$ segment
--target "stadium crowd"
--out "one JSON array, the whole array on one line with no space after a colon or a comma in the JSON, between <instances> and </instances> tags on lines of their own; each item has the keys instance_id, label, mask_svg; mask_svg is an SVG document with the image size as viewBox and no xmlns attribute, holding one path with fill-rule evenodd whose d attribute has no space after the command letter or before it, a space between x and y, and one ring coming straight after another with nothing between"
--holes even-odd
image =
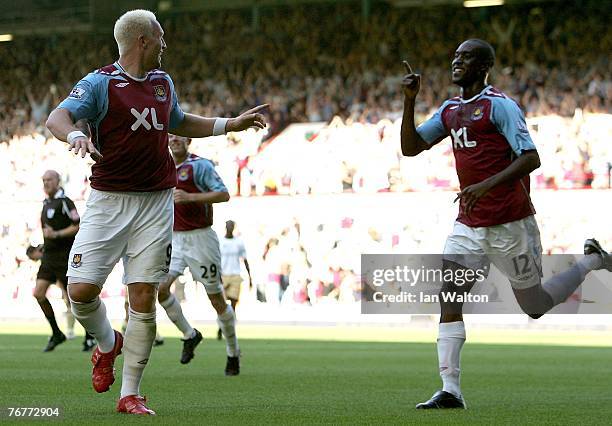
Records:
<instances>
[{"instance_id":1,"label":"stadium crowd","mask_svg":"<svg viewBox=\"0 0 612 426\"><path fill-rule=\"evenodd\" d=\"M609 69L610 33L605 5L595 1L565 3L562 9L553 3L492 8L486 11L450 7L418 8L394 8L378 3L367 20L362 18L355 4L323 5L286 8L279 7L262 10L259 27L253 28L249 14L241 11L193 13L160 18L165 29L168 46L163 65L174 77L183 108L206 116L233 115L251 105L266 102L271 104L272 134L277 134L288 122L329 121L336 115L356 121L374 123L383 118L396 119L401 114L402 100L399 84L402 72L401 59L407 59L423 74L422 91L417 109L424 115L457 90L450 85L449 65L451 54L459 40L476 36L490 40L497 48L498 58L492 81L520 102L530 116L553 114L573 117L576 107L588 112L609 112L612 92ZM0 93L0 140L6 141L14 135L28 134L43 122L50 108L66 95L77 79L101 63L110 63L115 59L114 44L108 35L71 36L17 38L14 42L0 45L0 51L5 67L0 79L3 89ZM79 61L62 61L61 67L56 65L58 58L69 57L79 51ZM582 13L588 7L603 13Z\"/></svg>"},{"instance_id":2,"label":"stadium crowd","mask_svg":"<svg viewBox=\"0 0 612 426\"><path fill-rule=\"evenodd\" d=\"M554 4L492 8L486 12L450 7L394 9L378 5L365 22L353 5L322 5L293 8L275 8L262 10L259 28L254 29L247 13L237 11L184 14L162 18L168 45L163 64L174 77L183 109L210 116L235 114L251 104L270 102L270 127L264 136L229 137L227 143L210 146L202 154L215 160L234 194L400 191L456 187L449 147L417 162L399 157L398 122L402 109L400 58L407 58L423 75L422 90L417 107L421 121L445 98L457 93L450 83L449 59L457 41L475 35L493 41L499 55L492 81L520 102L533 122L532 129L542 152L555 155L555 161L545 161L536 182L539 187L563 188L604 187L608 185L610 120L593 117L593 113L611 113L612 90L607 53L611 37L602 36L610 31L603 14L589 13L584 17L576 12L582 7L597 8L597 2L576 2L558 11ZM44 140L49 136L43 125L51 107L65 97L76 80L99 64L114 61L113 42L106 36L54 36L47 39L24 38L0 45L0 54L7 65L0 78L0 146L3 178L15 178L16 186L1 189L0 197L39 199L40 189L30 176L43 171L38 165L53 163L56 169L69 171L66 178L75 198L85 195L88 165L70 160L54 142ZM305 161L280 161L270 153L283 150L263 148L290 123L327 122L332 130L303 132L291 143L307 158L325 162L324 175L314 176ZM57 68L57 57L66 57L78 50L80 61L65 61ZM436 175L423 180L417 171L436 170ZM446 22L461 21L462 25L446 26ZM220 54L217 46L229 46ZM91 50L92 38L98 48Z\"/></svg>"}]
</instances>

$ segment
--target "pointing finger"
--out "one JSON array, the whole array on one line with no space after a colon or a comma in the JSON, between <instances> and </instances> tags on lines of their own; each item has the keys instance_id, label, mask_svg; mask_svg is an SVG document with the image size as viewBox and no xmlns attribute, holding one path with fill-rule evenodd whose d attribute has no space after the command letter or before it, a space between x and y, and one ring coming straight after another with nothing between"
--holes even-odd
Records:
<instances>
[{"instance_id":1,"label":"pointing finger","mask_svg":"<svg viewBox=\"0 0 612 426\"><path fill-rule=\"evenodd\" d=\"M261 105L260 105L248 110L241 115L244 115L249 114L253 114L258 112L264 109L269 107L269 104L263 104Z\"/></svg>"},{"instance_id":2,"label":"pointing finger","mask_svg":"<svg viewBox=\"0 0 612 426\"><path fill-rule=\"evenodd\" d=\"M401 63L403 63L406 70L408 74L413 74L413 71L409 63L405 60Z\"/></svg>"}]
</instances>

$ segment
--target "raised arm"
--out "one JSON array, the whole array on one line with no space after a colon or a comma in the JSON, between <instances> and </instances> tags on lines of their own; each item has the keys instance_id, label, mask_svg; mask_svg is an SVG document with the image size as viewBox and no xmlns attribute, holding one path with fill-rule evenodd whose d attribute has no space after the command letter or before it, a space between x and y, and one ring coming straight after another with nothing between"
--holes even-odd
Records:
<instances>
[{"instance_id":1,"label":"raised arm","mask_svg":"<svg viewBox=\"0 0 612 426\"><path fill-rule=\"evenodd\" d=\"M401 150L403 155L408 156L416 156L421 152L430 148L430 145L423 140L416 129L414 118L414 114L415 100L420 88L420 74L414 74L410 66L407 61L403 61L407 73L402 80L402 84L404 95L404 106L401 130Z\"/></svg>"}]
</instances>

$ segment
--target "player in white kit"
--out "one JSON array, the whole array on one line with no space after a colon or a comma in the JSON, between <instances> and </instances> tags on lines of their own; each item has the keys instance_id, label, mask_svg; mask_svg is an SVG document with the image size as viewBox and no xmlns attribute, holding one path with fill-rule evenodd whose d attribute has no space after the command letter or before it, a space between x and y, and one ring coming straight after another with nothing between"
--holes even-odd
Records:
<instances>
[{"instance_id":1,"label":"player in white kit","mask_svg":"<svg viewBox=\"0 0 612 426\"><path fill-rule=\"evenodd\" d=\"M226 232L224 236L220 241L220 246L222 262L221 265L223 286L227 298L230 302L235 314L240 295L242 281L240 261L243 262L249 278L249 288L252 289L252 277L249 264L246 255L246 251L244 243L241 238L234 236L235 222L229 219L226 223ZM219 327L217 337L220 341L222 337L222 331Z\"/></svg>"}]
</instances>

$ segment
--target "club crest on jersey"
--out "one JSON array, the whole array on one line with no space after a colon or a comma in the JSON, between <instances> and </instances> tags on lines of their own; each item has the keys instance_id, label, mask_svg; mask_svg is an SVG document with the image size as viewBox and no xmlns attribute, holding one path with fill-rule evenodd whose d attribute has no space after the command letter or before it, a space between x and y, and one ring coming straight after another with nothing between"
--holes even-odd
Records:
<instances>
[{"instance_id":1,"label":"club crest on jersey","mask_svg":"<svg viewBox=\"0 0 612 426\"><path fill-rule=\"evenodd\" d=\"M480 120L483 116L483 110L479 107L477 107L473 112L471 118L471 120Z\"/></svg>"},{"instance_id":2,"label":"club crest on jersey","mask_svg":"<svg viewBox=\"0 0 612 426\"><path fill-rule=\"evenodd\" d=\"M78 87L74 87L71 91L69 95L69 98L78 99L82 99L83 95L85 94L85 90L82 88Z\"/></svg>"},{"instance_id":3,"label":"club crest on jersey","mask_svg":"<svg viewBox=\"0 0 612 426\"><path fill-rule=\"evenodd\" d=\"M165 101L167 98L167 96L165 88L163 85L158 85L154 86L154 93L157 100L161 102Z\"/></svg>"},{"instance_id":4,"label":"club crest on jersey","mask_svg":"<svg viewBox=\"0 0 612 426\"><path fill-rule=\"evenodd\" d=\"M74 254L71 264L71 265L73 268L77 268L81 266L82 262L82 254Z\"/></svg>"},{"instance_id":5,"label":"club crest on jersey","mask_svg":"<svg viewBox=\"0 0 612 426\"><path fill-rule=\"evenodd\" d=\"M189 173L187 169L183 169L179 171L178 176L178 180L182 181L186 181L189 177Z\"/></svg>"},{"instance_id":6,"label":"club crest on jersey","mask_svg":"<svg viewBox=\"0 0 612 426\"><path fill-rule=\"evenodd\" d=\"M46 213L48 219L52 219L55 213L55 209L49 208Z\"/></svg>"}]
</instances>

